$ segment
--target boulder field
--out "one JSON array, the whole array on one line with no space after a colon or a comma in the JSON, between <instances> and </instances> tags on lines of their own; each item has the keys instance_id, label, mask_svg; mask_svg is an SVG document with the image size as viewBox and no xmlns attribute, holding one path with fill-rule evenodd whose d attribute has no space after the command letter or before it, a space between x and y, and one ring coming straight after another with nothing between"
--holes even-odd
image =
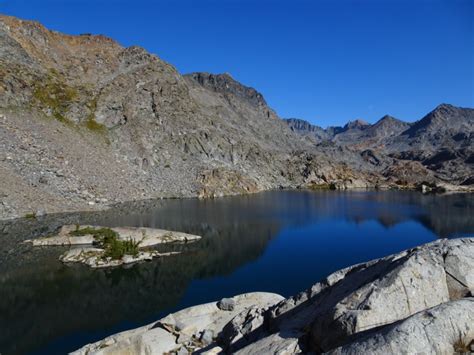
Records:
<instances>
[{"instance_id":1,"label":"boulder field","mask_svg":"<svg viewBox=\"0 0 474 355\"><path fill-rule=\"evenodd\" d=\"M74 354L161 354L166 353L183 354L192 353L209 354L226 353L249 354L269 354L320 353L336 354L463 353L474 352L474 238L442 239L386 257L339 270L301 293L286 299L276 294L255 292L185 309L167 316L149 325L117 334L77 350Z\"/></svg>"}]
</instances>

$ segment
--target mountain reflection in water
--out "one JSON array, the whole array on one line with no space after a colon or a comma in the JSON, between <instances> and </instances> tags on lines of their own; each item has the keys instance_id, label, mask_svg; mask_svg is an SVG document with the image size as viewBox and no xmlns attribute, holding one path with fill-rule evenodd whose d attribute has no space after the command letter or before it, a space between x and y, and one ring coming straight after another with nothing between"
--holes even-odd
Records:
<instances>
[{"instance_id":1,"label":"mountain reflection in water","mask_svg":"<svg viewBox=\"0 0 474 355\"><path fill-rule=\"evenodd\" d=\"M207 200L190 199L149 201L124 204L103 212L48 215L38 220L22 219L0 223L0 354L33 352L48 353L64 353L113 333L150 322L169 312L188 306L251 291L272 291L288 296L306 288L331 272L346 266L396 252L441 237L474 236L473 195L465 194L439 195L425 195L415 192L396 192L273 191L253 195ZM75 223L114 226L140 226L164 228L202 235L203 239L195 244L160 247L184 252L180 255L135 265L127 269L92 270L80 265L63 265L56 259L66 248L58 247L33 249L20 241L50 233L62 225Z\"/></svg>"}]
</instances>

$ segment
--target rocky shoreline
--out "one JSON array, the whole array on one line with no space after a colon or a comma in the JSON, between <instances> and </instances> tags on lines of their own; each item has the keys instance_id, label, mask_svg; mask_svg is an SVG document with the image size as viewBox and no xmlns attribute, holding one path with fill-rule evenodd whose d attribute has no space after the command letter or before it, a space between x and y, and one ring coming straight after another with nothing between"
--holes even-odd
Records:
<instances>
[{"instance_id":1,"label":"rocky shoreline","mask_svg":"<svg viewBox=\"0 0 474 355\"><path fill-rule=\"evenodd\" d=\"M468 353L474 350L474 238L442 239L396 254L339 270L300 294L286 299L279 295L259 292L240 295L232 298L188 308L172 314L146 326L114 335L96 343L88 344L73 354L159 354L163 353L180 354L196 353L207 354L227 353L248 354L272 353L277 354L311 353L348 354L370 353L375 354L402 353Z\"/></svg>"},{"instance_id":2,"label":"rocky shoreline","mask_svg":"<svg viewBox=\"0 0 474 355\"><path fill-rule=\"evenodd\" d=\"M381 190L386 191L390 190L411 191L419 191L424 194L433 193L440 193L444 194L455 193L474 193L474 186L465 186L446 184L439 184L435 186L430 186L421 184L417 186L405 187L394 185L353 186L339 185L332 186L328 184L316 185L310 184L306 186L284 187L277 187L250 192L240 193L231 193L202 197L197 195L181 196L170 196L153 198L164 200L182 198L217 198L258 193L268 191L285 189L288 190L320 190L353 191L362 191ZM72 206L70 205L46 205L42 204L38 210L31 210L25 205L15 212L3 210L0 210L0 221L4 221L22 218L26 218L35 219L40 218L47 214L88 212L99 211L110 209L124 203L128 203L152 200L154 199L140 199L126 200L116 203L110 203L104 202L91 204L85 203Z\"/></svg>"}]
</instances>

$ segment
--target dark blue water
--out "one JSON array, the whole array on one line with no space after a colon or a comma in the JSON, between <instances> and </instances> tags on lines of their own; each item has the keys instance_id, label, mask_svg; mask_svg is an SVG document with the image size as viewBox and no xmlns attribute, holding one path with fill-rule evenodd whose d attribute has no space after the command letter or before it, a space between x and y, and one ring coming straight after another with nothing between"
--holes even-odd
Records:
<instances>
[{"instance_id":1,"label":"dark blue water","mask_svg":"<svg viewBox=\"0 0 474 355\"><path fill-rule=\"evenodd\" d=\"M200 201L195 199L154 201L122 205L107 212L49 216L40 221L23 220L0 224L1 237L4 242L0 248L0 353L65 353L119 331L143 325L177 309L249 291L268 291L290 296L308 287L335 270L389 254L443 237L474 236L474 196L466 194L444 195L425 195L415 192L394 192L277 191L253 195ZM87 223L113 226L124 225L157 227L199 234L204 238L193 245L168 247L182 251L181 255L134 266L128 269L92 270L82 266L64 266L56 260L64 248L34 249L18 244L18 240L49 233L53 229L65 223Z\"/></svg>"}]
</instances>

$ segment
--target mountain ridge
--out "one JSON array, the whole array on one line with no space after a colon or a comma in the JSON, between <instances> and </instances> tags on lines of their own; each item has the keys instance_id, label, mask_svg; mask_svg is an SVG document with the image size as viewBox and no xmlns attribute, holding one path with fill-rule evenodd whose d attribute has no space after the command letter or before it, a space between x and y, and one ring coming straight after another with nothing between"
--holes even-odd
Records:
<instances>
[{"instance_id":1,"label":"mountain ridge","mask_svg":"<svg viewBox=\"0 0 474 355\"><path fill-rule=\"evenodd\" d=\"M229 74L193 73L182 75L170 64L138 46L122 47L118 42L101 35L65 35L48 29L37 23L0 15L0 140L2 156L0 160L0 178L9 183L0 187L0 217L20 217L26 213L103 208L112 203L149 198L178 197L214 197L232 194L250 193L277 188L321 187L325 188L414 187L426 179L433 184L441 182L455 186L467 179L465 170L452 178L448 175L454 168L442 176L401 156L366 152L349 144L320 144L324 139L319 140L291 129L266 102L262 94L255 89L235 81ZM347 134L347 143L354 131L366 132L370 126L357 122L343 132L332 128L338 135ZM415 173L406 177L405 170L392 167L410 165ZM457 156L470 153L456 152ZM459 147L466 139L461 137Z\"/></svg>"}]
</instances>

